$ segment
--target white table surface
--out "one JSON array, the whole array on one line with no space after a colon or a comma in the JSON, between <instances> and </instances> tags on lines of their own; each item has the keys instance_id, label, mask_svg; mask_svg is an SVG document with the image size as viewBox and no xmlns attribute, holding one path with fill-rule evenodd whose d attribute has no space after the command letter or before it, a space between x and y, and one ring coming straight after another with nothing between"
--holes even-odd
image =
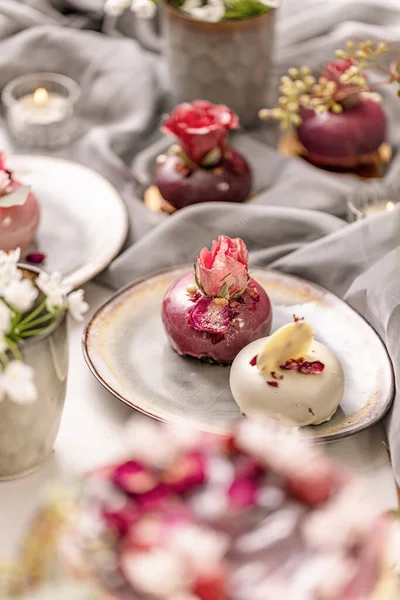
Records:
<instances>
[{"instance_id":1,"label":"white table surface","mask_svg":"<svg viewBox=\"0 0 400 600\"><path fill-rule=\"evenodd\" d=\"M83 472L107 459L121 449L120 432L123 425L134 412L112 396L97 382L86 367L81 350L82 325L70 322L70 367L66 402L59 435L56 442L54 454L40 470L33 474L18 480L0 483L0 560L9 559L16 551L18 539L35 511L43 486L56 480L61 475L71 475ZM350 468L362 475L366 481L366 492L372 501L383 510L397 507L397 494L387 453L383 443L385 436L382 426L378 425L358 435L326 446L328 453L341 460ZM110 294L110 290L95 283L85 285L86 297L90 304L92 313Z\"/></svg>"}]
</instances>

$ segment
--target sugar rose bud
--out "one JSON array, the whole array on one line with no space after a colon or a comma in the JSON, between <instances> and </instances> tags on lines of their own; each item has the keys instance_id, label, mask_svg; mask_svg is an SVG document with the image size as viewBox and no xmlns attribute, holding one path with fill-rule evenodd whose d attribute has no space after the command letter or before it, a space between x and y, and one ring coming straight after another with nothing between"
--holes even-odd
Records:
<instances>
[{"instance_id":1,"label":"sugar rose bud","mask_svg":"<svg viewBox=\"0 0 400 600\"><path fill-rule=\"evenodd\" d=\"M239 128L239 120L237 115L224 105L215 105L208 101L198 100L191 103L185 103L178 105L168 117L163 122L162 130L166 133L174 135L178 138L181 148L190 160L197 164L209 164L209 156L213 159L214 163L218 162L221 157L226 150L228 142L227 135L228 130Z\"/></svg>"},{"instance_id":2,"label":"sugar rose bud","mask_svg":"<svg viewBox=\"0 0 400 600\"><path fill-rule=\"evenodd\" d=\"M220 235L217 241L213 242L211 250L203 248L198 257L196 271L199 284L206 295L210 297L218 297L231 298L246 289L249 277L248 272L248 253L244 243L240 238L232 239L228 236Z\"/></svg>"}]
</instances>

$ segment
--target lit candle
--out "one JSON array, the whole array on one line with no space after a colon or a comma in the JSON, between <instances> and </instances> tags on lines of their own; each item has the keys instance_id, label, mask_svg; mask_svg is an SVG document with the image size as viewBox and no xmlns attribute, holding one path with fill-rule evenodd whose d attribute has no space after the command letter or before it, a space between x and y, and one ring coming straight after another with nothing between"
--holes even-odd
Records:
<instances>
[{"instance_id":1,"label":"lit candle","mask_svg":"<svg viewBox=\"0 0 400 600\"><path fill-rule=\"evenodd\" d=\"M15 113L14 118L20 118L26 122L47 124L59 121L63 119L69 110L69 106L68 99L64 96L58 93L53 92L49 92L44 88L37 88L33 93L27 94L21 97L19 101L14 108Z\"/></svg>"},{"instance_id":2,"label":"lit candle","mask_svg":"<svg viewBox=\"0 0 400 600\"><path fill-rule=\"evenodd\" d=\"M366 217L371 216L385 212L390 212L394 210L396 206L394 202L390 201L383 200L383 201L368 206L368 205L362 208L361 211Z\"/></svg>"},{"instance_id":3,"label":"lit candle","mask_svg":"<svg viewBox=\"0 0 400 600\"><path fill-rule=\"evenodd\" d=\"M74 119L74 109L80 94L80 89L76 82L65 76L53 73L37 73L19 77L5 86L2 95L2 100L5 107L6 122L16 142L23 147L51 148L68 144L76 130Z\"/></svg>"}]
</instances>

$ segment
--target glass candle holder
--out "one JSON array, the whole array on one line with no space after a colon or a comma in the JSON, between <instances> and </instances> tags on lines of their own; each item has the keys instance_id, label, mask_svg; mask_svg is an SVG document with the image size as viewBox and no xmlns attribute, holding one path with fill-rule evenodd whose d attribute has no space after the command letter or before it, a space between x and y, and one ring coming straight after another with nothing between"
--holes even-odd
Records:
<instances>
[{"instance_id":1,"label":"glass candle holder","mask_svg":"<svg viewBox=\"0 0 400 600\"><path fill-rule=\"evenodd\" d=\"M60 147L69 143L76 132L75 115L75 107L80 95L80 87L75 81L65 76L53 73L36 73L18 77L7 84L2 93L2 100L5 110L5 117L8 128L17 145L23 147L43 149Z\"/></svg>"},{"instance_id":2,"label":"glass candle holder","mask_svg":"<svg viewBox=\"0 0 400 600\"><path fill-rule=\"evenodd\" d=\"M373 181L365 183L358 187L347 202L347 214L349 223L354 222L386 212L393 211L400 199L400 181L389 184L385 184L380 181Z\"/></svg>"}]
</instances>

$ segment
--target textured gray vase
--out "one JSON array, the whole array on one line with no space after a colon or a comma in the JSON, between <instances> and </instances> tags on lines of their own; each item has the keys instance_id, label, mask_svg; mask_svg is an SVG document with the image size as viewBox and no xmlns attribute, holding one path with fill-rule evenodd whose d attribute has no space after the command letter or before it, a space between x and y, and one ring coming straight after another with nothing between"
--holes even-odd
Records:
<instances>
[{"instance_id":1,"label":"textured gray vase","mask_svg":"<svg viewBox=\"0 0 400 600\"><path fill-rule=\"evenodd\" d=\"M165 51L168 64L172 97L175 103L204 99L216 103L226 104L239 115L242 125L251 126L256 124L258 111L267 105L268 79L272 53L275 13L274 9L260 16L250 19L213 23L194 20L164 4L163 9L163 24L165 39Z\"/></svg>"},{"instance_id":2,"label":"textured gray vase","mask_svg":"<svg viewBox=\"0 0 400 600\"><path fill-rule=\"evenodd\" d=\"M65 313L47 334L30 339L19 347L25 363L31 366L35 372L35 383L38 393L37 401L28 405L18 405L5 398L0 404L0 480L16 478L34 471L51 455L56 437L58 433L65 398L68 366L68 346L66 317ZM35 279L39 270L30 268L28 273L24 268L25 274Z\"/></svg>"}]
</instances>

